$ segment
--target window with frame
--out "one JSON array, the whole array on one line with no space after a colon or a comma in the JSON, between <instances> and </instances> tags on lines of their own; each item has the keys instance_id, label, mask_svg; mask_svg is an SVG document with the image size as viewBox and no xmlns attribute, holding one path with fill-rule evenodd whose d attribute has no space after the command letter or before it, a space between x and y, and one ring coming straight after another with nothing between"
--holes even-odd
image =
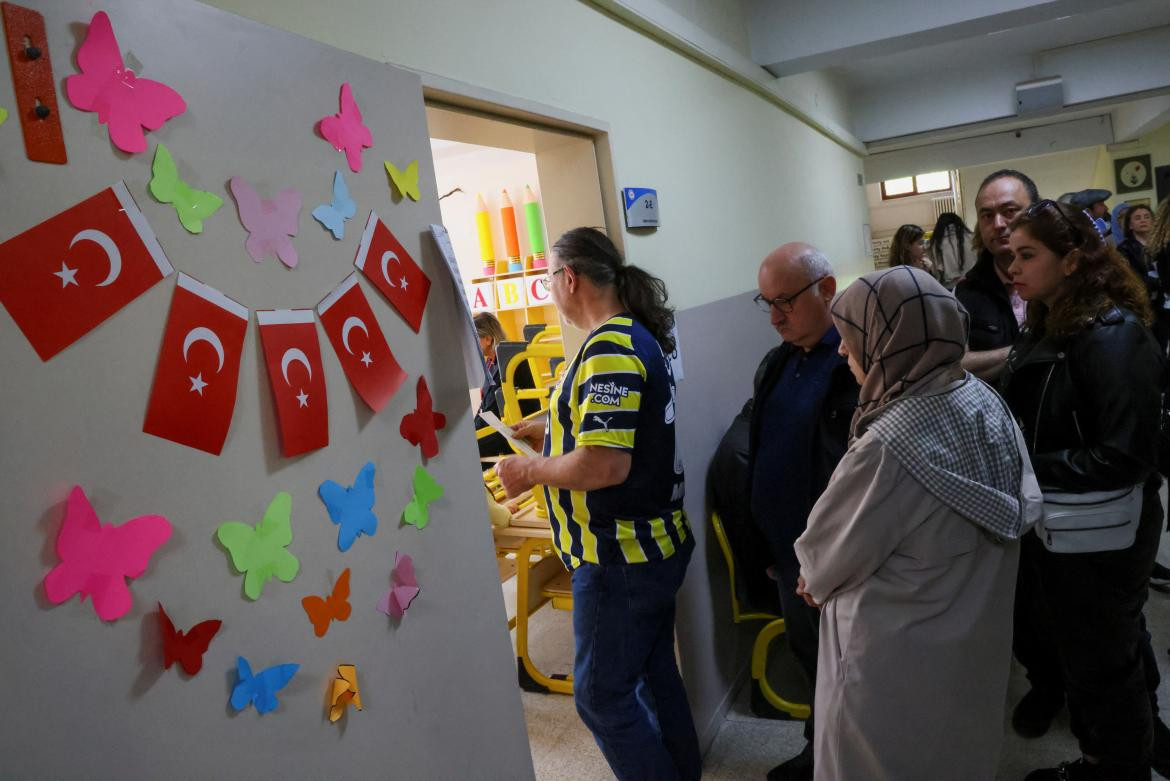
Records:
<instances>
[{"instance_id":1,"label":"window with frame","mask_svg":"<svg viewBox=\"0 0 1170 781\"><path fill-rule=\"evenodd\" d=\"M951 174L946 170L881 181L881 194L882 200L887 200L908 197L925 194L950 191L952 187Z\"/></svg>"}]
</instances>

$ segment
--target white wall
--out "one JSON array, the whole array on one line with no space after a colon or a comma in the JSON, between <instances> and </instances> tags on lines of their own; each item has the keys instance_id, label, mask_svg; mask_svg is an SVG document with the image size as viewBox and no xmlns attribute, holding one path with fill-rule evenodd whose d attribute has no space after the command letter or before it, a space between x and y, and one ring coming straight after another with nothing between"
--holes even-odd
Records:
<instances>
[{"instance_id":1,"label":"white wall","mask_svg":"<svg viewBox=\"0 0 1170 781\"><path fill-rule=\"evenodd\" d=\"M869 208L871 231L875 239L893 235L902 224L915 224L927 231L931 230L935 222L934 210L932 199L949 193L935 193L883 201L881 197L880 183L866 185Z\"/></svg>"},{"instance_id":2,"label":"white wall","mask_svg":"<svg viewBox=\"0 0 1170 781\"><path fill-rule=\"evenodd\" d=\"M1151 154L1151 183L1153 183L1154 169L1160 166L1170 165L1170 122L1133 142L1110 146L1108 150L1111 161L1146 154ZM1152 187L1148 190L1116 196L1111 203L1137 198L1148 198L1152 207L1157 207L1156 190ZM1110 181L1113 181L1113 167L1110 161L1109 170ZM1108 189L1113 190L1115 185L1110 184Z\"/></svg>"},{"instance_id":3,"label":"white wall","mask_svg":"<svg viewBox=\"0 0 1170 781\"><path fill-rule=\"evenodd\" d=\"M965 197L963 218L970 228L975 226L975 196L981 182L988 174L1003 168L1017 169L1030 177L1036 182L1041 197L1055 199L1063 193L1085 189L1095 185L1098 159L1104 148L1097 146L1051 154L1003 161L959 169L961 186Z\"/></svg>"}]
</instances>

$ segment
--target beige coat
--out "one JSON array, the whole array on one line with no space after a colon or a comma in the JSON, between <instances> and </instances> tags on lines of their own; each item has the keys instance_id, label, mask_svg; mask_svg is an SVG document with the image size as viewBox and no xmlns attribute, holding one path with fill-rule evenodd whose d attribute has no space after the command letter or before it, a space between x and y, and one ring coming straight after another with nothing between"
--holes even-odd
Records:
<instances>
[{"instance_id":1,"label":"beige coat","mask_svg":"<svg viewBox=\"0 0 1170 781\"><path fill-rule=\"evenodd\" d=\"M815 778L819 781L962 781L987 781L995 777L1001 746L1007 683L1011 660L1012 614L1019 542L1001 543L926 491L872 433L859 438L847 452L809 518L808 529L794 544L808 591L822 606L816 695ZM1025 482L1035 480L1026 465Z\"/></svg>"}]
</instances>

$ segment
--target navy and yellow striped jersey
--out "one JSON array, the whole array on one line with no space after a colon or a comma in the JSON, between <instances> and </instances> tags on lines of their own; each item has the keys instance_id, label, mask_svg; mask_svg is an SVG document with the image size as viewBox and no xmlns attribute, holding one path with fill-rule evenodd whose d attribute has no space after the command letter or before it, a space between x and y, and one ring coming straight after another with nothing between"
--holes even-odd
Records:
<instances>
[{"instance_id":1,"label":"navy and yellow striped jersey","mask_svg":"<svg viewBox=\"0 0 1170 781\"><path fill-rule=\"evenodd\" d=\"M544 456L558 456L584 445L619 448L631 452L632 462L628 478L621 484L587 492L544 487L555 546L570 571L584 562L599 564L639 563L666 558L694 543L683 510L684 474L675 441L675 387L670 365L652 334L626 313L609 319L589 335L551 396Z\"/></svg>"}]
</instances>

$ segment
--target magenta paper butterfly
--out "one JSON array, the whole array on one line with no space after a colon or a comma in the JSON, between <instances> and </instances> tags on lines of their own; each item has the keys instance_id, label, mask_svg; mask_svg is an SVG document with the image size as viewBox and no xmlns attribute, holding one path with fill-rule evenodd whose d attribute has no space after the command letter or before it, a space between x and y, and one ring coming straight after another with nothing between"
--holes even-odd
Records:
<instances>
[{"instance_id":1,"label":"magenta paper butterfly","mask_svg":"<svg viewBox=\"0 0 1170 781\"><path fill-rule=\"evenodd\" d=\"M128 153L139 153L147 150L143 128L156 131L168 120L182 114L186 109L185 102L179 93L162 83L137 77L133 71L125 67L109 18L105 12L99 10L92 18L85 40L78 51L77 60L81 73L70 76L65 80L66 93L71 103L80 110L97 112L99 122L108 125L110 139L118 149Z\"/></svg>"},{"instance_id":2,"label":"magenta paper butterfly","mask_svg":"<svg viewBox=\"0 0 1170 781\"><path fill-rule=\"evenodd\" d=\"M319 125L322 136L338 151L344 151L351 171L358 172L362 169L361 153L363 148L372 147L372 136L368 127L363 123L361 111L353 98L349 83L345 83L341 86L340 97L340 110L338 114L321 118Z\"/></svg>"},{"instance_id":3,"label":"magenta paper butterfly","mask_svg":"<svg viewBox=\"0 0 1170 781\"><path fill-rule=\"evenodd\" d=\"M45 593L51 603L59 604L80 593L82 601L91 596L95 611L102 620L113 621L128 612L132 604L132 597L126 579L142 575L155 551L171 537L172 527L165 517L157 515L139 516L119 526L102 525L81 487L75 485L68 498L65 518L56 542L56 551L61 561L44 578Z\"/></svg>"},{"instance_id":4,"label":"magenta paper butterfly","mask_svg":"<svg viewBox=\"0 0 1170 781\"><path fill-rule=\"evenodd\" d=\"M397 620L401 620L412 602L418 595L420 591L415 574L412 556L395 552L395 566L391 576L391 587L378 603L377 609Z\"/></svg>"},{"instance_id":5,"label":"magenta paper butterfly","mask_svg":"<svg viewBox=\"0 0 1170 781\"><path fill-rule=\"evenodd\" d=\"M255 262L260 262L270 255L274 255L290 269L298 264L298 255L289 237L298 234L301 196L294 188L283 189L273 200L262 200L254 188L240 177L233 177L228 184L236 200L241 223L251 233L246 242L246 249Z\"/></svg>"}]
</instances>

